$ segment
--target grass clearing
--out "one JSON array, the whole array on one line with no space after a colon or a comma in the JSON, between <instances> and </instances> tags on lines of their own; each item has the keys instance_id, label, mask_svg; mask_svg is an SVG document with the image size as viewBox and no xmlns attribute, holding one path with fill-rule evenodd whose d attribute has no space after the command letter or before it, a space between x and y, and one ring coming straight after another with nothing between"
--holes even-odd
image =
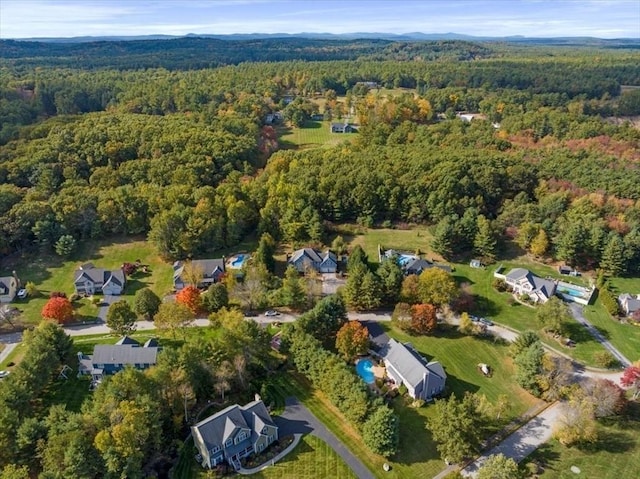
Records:
<instances>
[{"instance_id":1,"label":"grass clearing","mask_svg":"<svg viewBox=\"0 0 640 479\"><path fill-rule=\"evenodd\" d=\"M42 254L36 257L30 255L7 262L6 267L17 272L23 283L30 281L34 282L41 293L43 297L19 300L14 303L23 312L22 321L27 324L37 324L41 318L40 313L51 292L58 291L71 295L74 291L73 281L74 272L80 264L91 261L97 266L108 269L120 267L124 262L134 262L138 259L144 264L149 265L149 273L138 272L128 280L123 298L131 301L136 291L145 287L149 287L160 296L167 294L172 288L172 266L160 258L151 244L146 241L126 238L117 240L91 241L82 243L79 250L70 259L64 259L54 254ZM90 320L97 316L98 308L83 300L76 303L78 316L84 320Z\"/></svg>"},{"instance_id":2,"label":"grass clearing","mask_svg":"<svg viewBox=\"0 0 640 479\"><path fill-rule=\"evenodd\" d=\"M305 149L321 147L330 147L338 145L346 141L352 141L357 137L357 133L348 133L344 134L336 133L331 133L330 128L331 121L308 121L302 128L283 126L277 128L281 148L286 149Z\"/></svg>"},{"instance_id":3,"label":"grass clearing","mask_svg":"<svg viewBox=\"0 0 640 479\"><path fill-rule=\"evenodd\" d=\"M527 458L526 463L536 462L542 464L545 472L538 477L542 479L566 479L578 477L606 479L631 478L640 477L640 436L638 432L640 428L640 407L637 403L631 415L625 418L610 419L601 421L598 428L599 440L596 444L583 447L574 447L568 448L560 444L555 440L549 441ZM577 475L569 469L574 465L582 471Z\"/></svg>"},{"instance_id":4,"label":"grass clearing","mask_svg":"<svg viewBox=\"0 0 640 479\"><path fill-rule=\"evenodd\" d=\"M378 245L385 249L394 249L414 253L418 251L431 259L438 260L443 260L440 256L432 252L430 246L432 236L429 230L425 226L409 229L373 228L366 229L364 233L365 234L345 237L345 241L349 242L349 247L352 248L358 245L362 247L372 263L378 262Z\"/></svg>"}]
</instances>

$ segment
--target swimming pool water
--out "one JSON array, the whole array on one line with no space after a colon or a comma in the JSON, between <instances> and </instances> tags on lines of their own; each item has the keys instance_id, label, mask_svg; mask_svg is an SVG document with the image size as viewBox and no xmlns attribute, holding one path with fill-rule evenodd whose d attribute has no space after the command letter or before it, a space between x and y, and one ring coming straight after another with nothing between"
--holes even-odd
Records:
<instances>
[{"instance_id":1,"label":"swimming pool water","mask_svg":"<svg viewBox=\"0 0 640 479\"><path fill-rule=\"evenodd\" d=\"M236 258L232 261L231 265L235 267L241 267L244 262L245 258L245 256L241 254L240 254L236 256Z\"/></svg>"},{"instance_id":2,"label":"swimming pool water","mask_svg":"<svg viewBox=\"0 0 640 479\"><path fill-rule=\"evenodd\" d=\"M558 289L559 292L575 297L586 297L585 293L579 290L563 287Z\"/></svg>"},{"instance_id":3,"label":"swimming pool water","mask_svg":"<svg viewBox=\"0 0 640 479\"><path fill-rule=\"evenodd\" d=\"M357 373L367 384L371 384L374 382L375 378L373 371L373 363L368 359L360 359L356 364L356 369Z\"/></svg>"}]
</instances>

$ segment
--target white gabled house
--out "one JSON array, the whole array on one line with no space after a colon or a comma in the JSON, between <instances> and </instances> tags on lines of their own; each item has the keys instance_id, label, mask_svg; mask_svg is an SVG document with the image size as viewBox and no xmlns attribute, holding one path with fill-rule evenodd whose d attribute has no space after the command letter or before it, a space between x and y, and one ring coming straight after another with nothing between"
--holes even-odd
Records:
<instances>
[{"instance_id":1,"label":"white gabled house","mask_svg":"<svg viewBox=\"0 0 640 479\"><path fill-rule=\"evenodd\" d=\"M497 272L493 276L503 279L513 290L517 295L528 295L534 302L545 303L555 294L556 288L556 283L552 280L540 278L527 269L521 268L514 268L508 274L504 275Z\"/></svg>"},{"instance_id":2,"label":"white gabled house","mask_svg":"<svg viewBox=\"0 0 640 479\"><path fill-rule=\"evenodd\" d=\"M429 362L416 351L409 343L403 344L392 338L380 352L385 364L387 376L399 386L403 384L407 389L409 395L415 399L431 400L435 396L444 392L447 376L441 364L436 361Z\"/></svg>"},{"instance_id":3,"label":"white gabled house","mask_svg":"<svg viewBox=\"0 0 640 479\"><path fill-rule=\"evenodd\" d=\"M303 248L293 252L291 256L288 260L288 264L294 266L298 272L303 273L309 269L313 269L320 273L333 273L337 272L338 266L338 260L336 255L332 252L328 250L326 252L322 253L312 248Z\"/></svg>"}]
</instances>

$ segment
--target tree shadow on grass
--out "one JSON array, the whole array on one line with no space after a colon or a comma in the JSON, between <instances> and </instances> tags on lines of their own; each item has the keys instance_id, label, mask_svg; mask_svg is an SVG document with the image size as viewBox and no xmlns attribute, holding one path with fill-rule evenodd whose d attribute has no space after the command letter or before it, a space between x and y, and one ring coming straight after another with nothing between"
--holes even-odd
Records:
<instances>
[{"instance_id":1,"label":"tree shadow on grass","mask_svg":"<svg viewBox=\"0 0 640 479\"><path fill-rule=\"evenodd\" d=\"M498 306L495 302L488 298L484 296L478 295L474 295L474 302L475 306L474 311L477 314L481 316L493 316L497 315L500 311ZM519 305L519 303L515 303L513 304Z\"/></svg>"},{"instance_id":2,"label":"tree shadow on grass","mask_svg":"<svg viewBox=\"0 0 640 479\"><path fill-rule=\"evenodd\" d=\"M588 454L592 453L605 452L620 454L623 454L628 451L632 450L635 446L634 438L629 435L622 432L608 430L604 431L600 430L597 441L592 444L580 444L575 447L581 451Z\"/></svg>"},{"instance_id":3,"label":"tree shadow on grass","mask_svg":"<svg viewBox=\"0 0 640 479\"><path fill-rule=\"evenodd\" d=\"M549 443L545 443L538 448L529 459L527 462L531 462L534 461L539 464L545 469L549 468L553 468L554 464L560 459L560 455Z\"/></svg>"},{"instance_id":4,"label":"tree shadow on grass","mask_svg":"<svg viewBox=\"0 0 640 479\"><path fill-rule=\"evenodd\" d=\"M589 332L582 324L573 321L567 323L566 328L567 336L571 339L577 343L584 343L595 342L595 340Z\"/></svg>"}]
</instances>

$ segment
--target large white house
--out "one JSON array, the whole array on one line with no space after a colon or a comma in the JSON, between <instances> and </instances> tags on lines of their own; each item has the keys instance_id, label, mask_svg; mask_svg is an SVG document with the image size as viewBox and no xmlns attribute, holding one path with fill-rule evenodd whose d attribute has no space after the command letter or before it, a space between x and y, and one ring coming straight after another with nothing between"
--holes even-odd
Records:
<instances>
[{"instance_id":1,"label":"large white house","mask_svg":"<svg viewBox=\"0 0 640 479\"><path fill-rule=\"evenodd\" d=\"M447 376L441 364L436 361L429 362L416 351L409 343L403 344L391 338L381 352L385 364L387 376L398 385L404 385L412 398L418 399L429 400L444 391Z\"/></svg>"},{"instance_id":2,"label":"large white house","mask_svg":"<svg viewBox=\"0 0 640 479\"><path fill-rule=\"evenodd\" d=\"M627 293L623 293L618 297L618 301L622 310L626 315L630 316L636 311L640 310L640 295L634 295Z\"/></svg>"},{"instance_id":3,"label":"large white house","mask_svg":"<svg viewBox=\"0 0 640 479\"><path fill-rule=\"evenodd\" d=\"M556 284L554 281L541 278L537 276L528 270L523 268L514 268L508 274L503 275L496 272L493 276L503 279L513 290L517 295L527 295L535 302L546 303L550 298L554 296L556 289Z\"/></svg>"}]
</instances>

